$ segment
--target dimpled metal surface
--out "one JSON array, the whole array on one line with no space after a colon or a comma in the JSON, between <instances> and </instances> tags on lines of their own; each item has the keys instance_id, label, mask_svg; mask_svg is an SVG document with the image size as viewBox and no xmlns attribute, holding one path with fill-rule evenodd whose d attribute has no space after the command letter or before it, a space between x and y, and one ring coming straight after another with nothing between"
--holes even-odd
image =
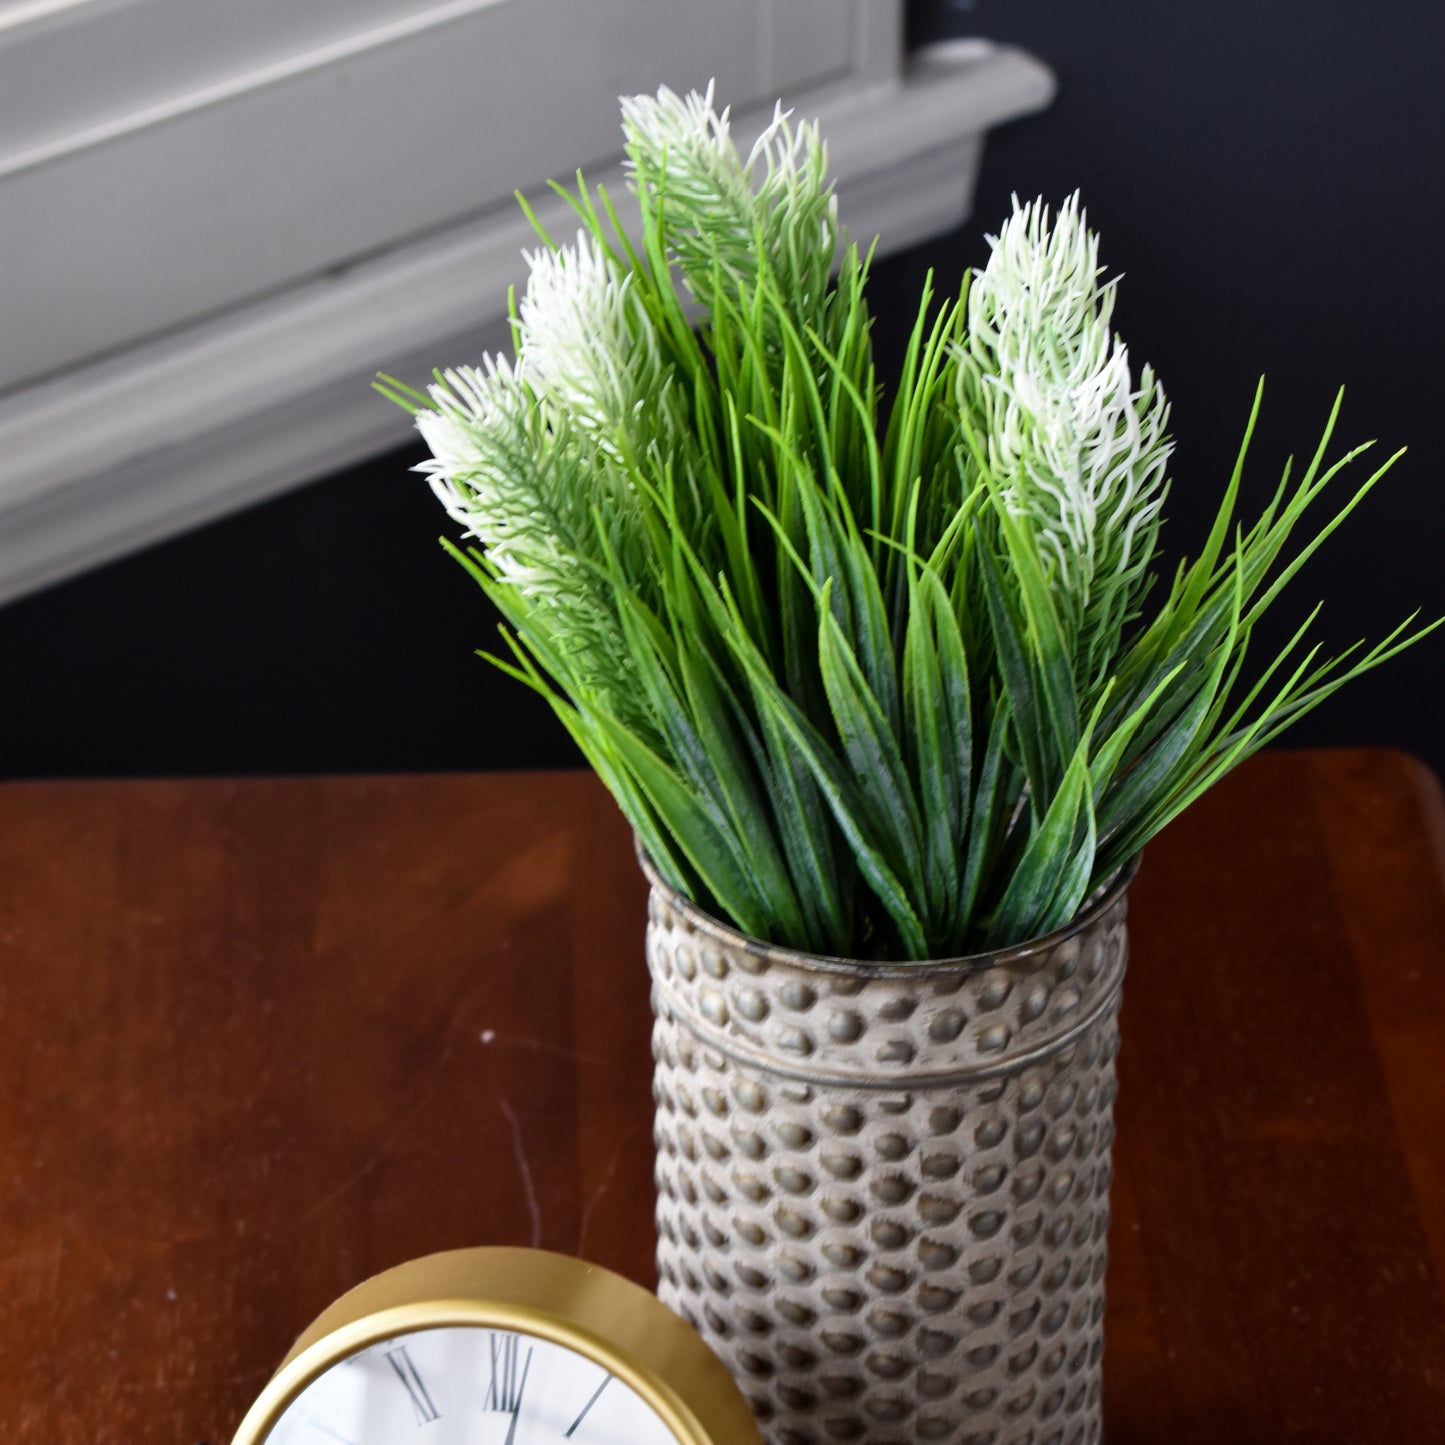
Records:
<instances>
[{"instance_id":1,"label":"dimpled metal surface","mask_svg":"<svg viewBox=\"0 0 1445 1445\"><path fill-rule=\"evenodd\" d=\"M660 1297L697 1327L744 1387L770 1445L859 1441L874 1445L1094 1445L1100 1438L1100 1371L1118 1003L1126 961L1125 878L1074 925L1029 947L943 964L857 966L761 945L715 922L653 878L647 942L653 987Z\"/></svg>"}]
</instances>

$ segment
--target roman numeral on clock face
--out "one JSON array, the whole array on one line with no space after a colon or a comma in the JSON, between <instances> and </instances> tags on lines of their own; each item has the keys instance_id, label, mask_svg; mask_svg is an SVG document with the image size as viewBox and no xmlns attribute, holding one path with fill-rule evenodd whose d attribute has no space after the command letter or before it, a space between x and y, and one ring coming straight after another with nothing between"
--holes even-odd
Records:
<instances>
[{"instance_id":1,"label":"roman numeral on clock face","mask_svg":"<svg viewBox=\"0 0 1445 1445\"><path fill-rule=\"evenodd\" d=\"M520 1357L520 1338L515 1335L500 1334L493 1332L490 1337L491 1359L491 1378L484 1406L485 1410L516 1414L519 1409L532 1355L532 1347L528 1348L525 1360Z\"/></svg>"},{"instance_id":2,"label":"roman numeral on clock face","mask_svg":"<svg viewBox=\"0 0 1445 1445\"><path fill-rule=\"evenodd\" d=\"M402 1345L385 1352L385 1357L398 1378L407 1391L413 1408L416 1426L421 1426L439 1419L440 1415L422 1379L410 1357L406 1346Z\"/></svg>"}]
</instances>

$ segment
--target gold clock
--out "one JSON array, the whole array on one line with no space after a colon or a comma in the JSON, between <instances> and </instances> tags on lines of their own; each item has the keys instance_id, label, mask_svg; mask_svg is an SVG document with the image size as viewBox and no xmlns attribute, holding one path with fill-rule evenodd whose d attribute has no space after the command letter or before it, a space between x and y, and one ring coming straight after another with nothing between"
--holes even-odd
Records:
<instances>
[{"instance_id":1,"label":"gold clock","mask_svg":"<svg viewBox=\"0 0 1445 1445\"><path fill-rule=\"evenodd\" d=\"M428 1256L382 1273L340 1298L303 1333L240 1425L232 1445L567 1445L760 1445L763 1440L737 1385L692 1328L647 1291L612 1272L567 1256L532 1249L476 1248Z\"/></svg>"}]
</instances>

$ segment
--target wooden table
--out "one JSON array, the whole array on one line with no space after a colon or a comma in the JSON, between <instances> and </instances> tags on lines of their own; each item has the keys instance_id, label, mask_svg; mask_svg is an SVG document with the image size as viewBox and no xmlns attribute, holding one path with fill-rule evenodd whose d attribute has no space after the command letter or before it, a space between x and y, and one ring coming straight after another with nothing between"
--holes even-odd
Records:
<instances>
[{"instance_id":1,"label":"wooden table","mask_svg":"<svg viewBox=\"0 0 1445 1445\"><path fill-rule=\"evenodd\" d=\"M0 1437L14 1445L222 1445L294 1335L328 1301L364 1276L416 1254L481 1242L532 1243L575 1253L651 1281L649 1025L642 941L645 897L625 827L592 777L580 773L180 782L10 784L0 791ZM1110 1445L1425 1445L1445 1441L1445 809L1432 776L1395 753L1274 754L1247 765L1153 846L1132 895L1133 959L1126 994L1106 1368Z\"/></svg>"}]
</instances>

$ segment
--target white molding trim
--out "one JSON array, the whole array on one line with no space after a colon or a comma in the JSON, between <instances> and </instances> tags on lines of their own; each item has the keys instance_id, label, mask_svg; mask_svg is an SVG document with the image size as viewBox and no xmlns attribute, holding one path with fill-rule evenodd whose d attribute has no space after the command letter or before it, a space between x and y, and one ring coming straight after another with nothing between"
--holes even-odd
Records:
<instances>
[{"instance_id":1,"label":"white molding trim","mask_svg":"<svg viewBox=\"0 0 1445 1445\"><path fill-rule=\"evenodd\" d=\"M417 381L435 366L466 362L504 343L506 287L526 277L519 253L533 238L521 213L510 207L0 398L0 601L11 599L407 441L407 417L370 390L378 370ZM1055 90L1049 69L1020 51L979 42L953 43L914 55L898 82L838 87L794 98L796 112L822 121L844 222L858 238L880 236L879 252L896 250L952 227L967 217L986 129L1047 105ZM538 212L560 232L571 228L562 204L548 195ZM592 176L620 199L625 191L620 168ZM764 116L737 116L733 130L743 145Z\"/></svg>"},{"instance_id":2,"label":"white molding trim","mask_svg":"<svg viewBox=\"0 0 1445 1445\"><path fill-rule=\"evenodd\" d=\"M443 0L421 12L380 20L355 33L346 34L257 67L80 128L0 158L0 180L20 174L242 98L250 98L288 82L388 48L400 42L471 17L497 4L499 0Z\"/></svg>"}]
</instances>

